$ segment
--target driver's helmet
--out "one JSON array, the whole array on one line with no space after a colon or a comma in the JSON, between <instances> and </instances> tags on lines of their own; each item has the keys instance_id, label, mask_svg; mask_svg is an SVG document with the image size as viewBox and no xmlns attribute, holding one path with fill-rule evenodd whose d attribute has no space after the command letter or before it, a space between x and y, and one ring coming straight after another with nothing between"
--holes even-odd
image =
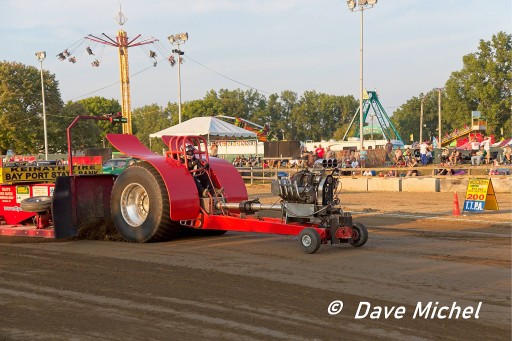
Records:
<instances>
[{"instance_id":1,"label":"driver's helmet","mask_svg":"<svg viewBox=\"0 0 512 341\"><path fill-rule=\"evenodd\" d=\"M189 159L193 158L195 151L195 147L193 145L189 144L188 143L185 147L185 152L188 159Z\"/></svg>"}]
</instances>

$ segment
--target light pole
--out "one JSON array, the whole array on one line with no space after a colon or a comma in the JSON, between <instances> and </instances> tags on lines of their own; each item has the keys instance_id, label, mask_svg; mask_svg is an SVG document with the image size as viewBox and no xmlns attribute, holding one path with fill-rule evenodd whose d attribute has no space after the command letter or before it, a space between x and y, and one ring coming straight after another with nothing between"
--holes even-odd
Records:
<instances>
[{"instance_id":1,"label":"light pole","mask_svg":"<svg viewBox=\"0 0 512 341\"><path fill-rule=\"evenodd\" d=\"M181 81L180 66L182 62L181 56L185 54L180 49L180 44L184 44L188 39L188 33L180 33L178 34L172 35L168 37L169 42L173 45L177 45L177 49L173 49L172 52L178 54L178 61L177 59L178 67L178 101L179 119L179 123L181 123L182 116L181 107ZM171 60L171 65L174 66L174 59Z\"/></svg>"},{"instance_id":2,"label":"light pole","mask_svg":"<svg viewBox=\"0 0 512 341\"><path fill-rule=\"evenodd\" d=\"M442 148L441 142L442 132L442 128L441 109L441 92L445 89L441 88L437 88L438 92L438 135L438 141L439 147L437 148Z\"/></svg>"},{"instance_id":3,"label":"light pole","mask_svg":"<svg viewBox=\"0 0 512 341\"><path fill-rule=\"evenodd\" d=\"M45 159L46 160L48 160L48 152L47 131L46 117L45 102L44 82L43 73L43 66L42 64L46 56L46 52L44 51L40 51L42 52L36 52L35 54L40 64L41 85L42 97L43 119L44 137Z\"/></svg>"},{"instance_id":4,"label":"light pole","mask_svg":"<svg viewBox=\"0 0 512 341\"><path fill-rule=\"evenodd\" d=\"M421 97L420 114L420 129L419 136L420 134L419 141L421 144L423 141L422 137L423 125L423 120L424 102L424 96Z\"/></svg>"},{"instance_id":5,"label":"light pole","mask_svg":"<svg viewBox=\"0 0 512 341\"><path fill-rule=\"evenodd\" d=\"M374 140L373 132L374 126L374 118L376 117L375 113L372 112L370 115L371 123L371 140Z\"/></svg>"},{"instance_id":6,"label":"light pole","mask_svg":"<svg viewBox=\"0 0 512 341\"><path fill-rule=\"evenodd\" d=\"M362 150L363 144L363 16L364 10L371 9L376 4L378 0L357 0L357 5L355 0L347 0L347 5L350 11L361 11L360 34L360 105L359 112L360 116L359 121L360 125L359 129L360 141L360 150Z\"/></svg>"}]
</instances>

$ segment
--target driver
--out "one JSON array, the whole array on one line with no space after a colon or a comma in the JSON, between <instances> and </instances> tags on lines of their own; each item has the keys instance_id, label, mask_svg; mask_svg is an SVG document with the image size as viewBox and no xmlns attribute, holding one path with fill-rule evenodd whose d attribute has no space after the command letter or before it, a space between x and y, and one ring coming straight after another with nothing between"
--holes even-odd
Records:
<instances>
[{"instance_id":1,"label":"driver","mask_svg":"<svg viewBox=\"0 0 512 341\"><path fill-rule=\"evenodd\" d=\"M209 191L211 187L208 175L206 172L209 168L209 166L207 162L203 160L196 157L195 154L196 149L193 145L187 144L185 148L186 160L187 169L191 172L200 196L208 197Z\"/></svg>"}]
</instances>

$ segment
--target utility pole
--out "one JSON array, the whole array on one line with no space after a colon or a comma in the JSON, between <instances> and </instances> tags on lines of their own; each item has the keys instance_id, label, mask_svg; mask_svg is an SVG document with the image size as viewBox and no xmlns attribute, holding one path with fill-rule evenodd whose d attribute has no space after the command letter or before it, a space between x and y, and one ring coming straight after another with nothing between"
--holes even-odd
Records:
<instances>
[{"instance_id":1,"label":"utility pole","mask_svg":"<svg viewBox=\"0 0 512 341\"><path fill-rule=\"evenodd\" d=\"M439 135L438 136L438 140L439 148L443 147L442 146L441 143L442 131L442 127L441 108L441 93L443 90L443 88L438 88L438 130Z\"/></svg>"},{"instance_id":2,"label":"utility pole","mask_svg":"<svg viewBox=\"0 0 512 341\"><path fill-rule=\"evenodd\" d=\"M421 99L420 112L420 124L419 139L420 144L423 140L422 136L423 126L423 121L424 103L424 97L423 95Z\"/></svg>"},{"instance_id":3,"label":"utility pole","mask_svg":"<svg viewBox=\"0 0 512 341\"><path fill-rule=\"evenodd\" d=\"M43 62L46 56L46 51L41 51L43 52L36 52L35 54L40 64L41 87L42 97L43 120L44 138L45 161L46 160L48 160L48 151L47 130L46 116L45 103L44 80L43 73Z\"/></svg>"},{"instance_id":4,"label":"utility pole","mask_svg":"<svg viewBox=\"0 0 512 341\"><path fill-rule=\"evenodd\" d=\"M184 44L188 39L188 33L180 33L178 34L172 35L168 37L169 42L173 45L177 45L177 49L173 49L172 52L177 54L178 58L178 101L179 124L182 120L181 99L181 77L180 66L183 61L181 56L184 55L184 52L180 50L180 44ZM171 60L171 66L174 66L174 62Z\"/></svg>"},{"instance_id":5,"label":"utility pole","mask_svg":"<svg viewBox=\"0 0 512 341\"><path fill-rule=\"evenodd\" d=\"M362 150L363 144L363 96L363 40L363 11L372 8L376 4L378 0L360 0L356 2L355 0L347 0L347 5L350 11L361 11L360 32L360 93L359 124L360 146L360 150Z\"/></svg>"}]
</instances>

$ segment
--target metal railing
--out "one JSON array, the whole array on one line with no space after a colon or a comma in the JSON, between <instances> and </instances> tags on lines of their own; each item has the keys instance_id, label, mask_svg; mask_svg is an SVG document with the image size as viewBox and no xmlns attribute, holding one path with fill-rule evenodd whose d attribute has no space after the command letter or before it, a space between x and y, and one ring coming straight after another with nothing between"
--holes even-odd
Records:
<instances>
[{"instance_id":1,"label":"metal railing","mask_svg":"<svg viewBox=\"0 0 512 341\"><path fill-rule=\"evenodd\" d=\"M390 172L396 172L395 177L399 177L401 173L406 173L414 170L419 172L419 177L469 177L473 177L478 175L489 176L490 169L508 169L512 175L512 166L504 165L497 166L489 165L482 165L478 166L464 165L445 166L437 165L426 165L428 166L410 167L385 167L363 168L339 168L340 172L339 177L369 177L362 175L366 170L375 171L376 175L373 177L378 177L380 172L387 174ZM252 185L255 183L270 183L272 180L277 179L280 173L283 175L286 173L291 176L302 169L296 167L288 168L284 167L274 168L250 167L236 167L244 180ZM440 169L447 169L464 170L465 174L460 174L454 175L449 174L443 175L438 173ZM350 173L344 176L343 172Z\"/></svg>"}]
</instances>

